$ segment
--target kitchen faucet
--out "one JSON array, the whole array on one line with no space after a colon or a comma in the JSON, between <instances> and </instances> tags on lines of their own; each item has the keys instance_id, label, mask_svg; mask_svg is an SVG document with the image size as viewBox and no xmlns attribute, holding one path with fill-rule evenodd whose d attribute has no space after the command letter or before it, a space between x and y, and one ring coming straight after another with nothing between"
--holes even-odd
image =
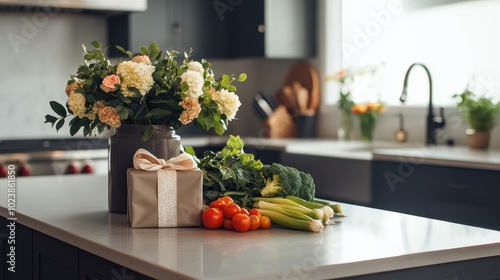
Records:
<instances>
[{"instance_id":1,"label":"kitchen faucet","mask_svg":"<svg viewBox=\"0 0 500 280\"><path fill-rule=\"evenodd\" d=\"M405 102L407 95L407 87L409 74L414 66L418 65L424 68L427 74L429 82L429 99L428 110L427 123L426 140L426 144L436 144L436 129L445 127L444 112L443 107L440 107L440 116L434 116L432 100L432 82L430 73L428 69L424 64L418 63L413 63L408 69L405 75L403 87L403 91L400 97L400 100L403 104Z\"/></svg>"}]
</instances>

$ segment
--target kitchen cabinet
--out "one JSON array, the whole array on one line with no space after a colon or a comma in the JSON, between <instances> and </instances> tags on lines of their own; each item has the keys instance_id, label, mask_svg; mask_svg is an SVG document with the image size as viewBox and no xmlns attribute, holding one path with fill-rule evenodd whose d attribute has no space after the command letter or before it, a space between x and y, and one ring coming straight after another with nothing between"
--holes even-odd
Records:
<instances>
[{"instance_id":1,"label":"kitchen cabinet","mask_svg":"<svg viewBox=\"0 0 500 280\"><path fill-rule=\"evenodd\" d=\"M78 249L66 243L39 232L37 231L33 231L33 269L34 275L33 279L38 280L51 279L78 279ZM24 242L24 240L20 240L20 242Z\"/></svg>"},{"instance_id":2,"label":"kitchen cabinet","mask_svg":"<svg viewBox=\"0 0 500 280\"><path fill-rule=\"evenodd\" d=\"M0 236L0 247L1 275L0 279L12 280L37 279L48 279L52 280L57 279L79 279L83 280L92 279L132 279L141 280L150 278L112 262L102 258L64 242L18 223L15 224L15 267L15 274L7 270L10 266L7 262L11 244L8 244L9 230L7 226L10 222L5 218L0 215L0 223L1 227Z\"/></svg>"},{"instance_id":3,"label":"kitchen cabinet","mask_svg":"<svg viewBox=\"0 0 500 280\"><path fill-rule=\"evenodd\" d=\"M238 1L239 4L224 13L224 21L227 21L227 31L228 57L254 57L277 58L310 58L315 56L316 52L316 0L255 0L253 1Z\"/></svg>"},{"instance_id":4,"label":"kitchen cabinet","mask_svg":"<svg viewBox=\"0 0 500 280\"><path fill-rule=\"evenodd\" d=\"M15 227L6 227L12 223L0 215L0 266L1 270L0 275L0 279L13 280L17 280L32 279L33 277L32 230L18 223L15 223ZM14 254L15 254L15 273L8 270L14 263L7 263L11 260L8 254L12 254L11 246L15 246ZM9 236L13 236L13 237L9 243Z\"/></svg>"},{"instance_id":5,"label":"kitchen cabinet","mask_svg":"<svg viewBox=\"0 0 500 280\"><path fill-rule=\"evenodd\" d=\"M405 162L374 160L372 174L373 202L371 206L378 208L465 224L493 229L500 230L500 212L498 208L498 197L500 197L500 191L498 180L500 172L495 170L490 170L432 165L428 164L416 165Z\"/></svg>"},{"instance_id":6,"label":"kitchen cabinet","mask_svg":"<svg viewBox=\"0 0 500 280\"><path fill-rule=\"evenodd\" d=\"M114 45L119 45L134 52L140 51L140 46L156 41L162 50L178 50L181 54L193 48L193 57L197 59L212 57L226 57L226 41L225 23L219 20L213 7L212 1L194 0L148 0L148 11L114 15L107 18L108 32L108 44L113 47L109 49L109 55L113 57L124 56L121 52L115 49Z\"/></svg>"},{"instance_id":7,"label":"kitchen cabinet","mask_svg":"<svg viewBox=\"0 0 500 280\"><path fill-rule=\"evenodd\" d=\"M83 280L88 279L104 280L111 279L128 279L141 280L152 279L136 272L100 257L90 253L83 250L79 250L79 279Z\"/></svg>"},{"instance_id":8,"label":"kitchen cabinet","mask_svg":"<svg viewBox=\"0 0 500 280\"><path fill-rule=\"evenodd\" d=\"M281 155L282 164L294 167L300 170L311 174L314 179L316 190L316 197L337 201L346 202L361 205L369 205L371 201L371 161L367 160L351 158L341 158L325 156L309 155L286 152Z\"/></svg>"},{"instance_id":9,"label":"kitchen cabinet","mask_svg":"<svg viewBox=\"0 0 500 280\"><path fill-rule=\"evenodd\" d=\"M156 41L162 50L175 50L183 52L193 48L193 58L233 58L250 57L283 58L293 59L314 57L316 52L316 0L268 0L240 1L218 0L214 1L196 0L148 0L148 11L114 15L107 18L108 32L108 44L113 47L108 50L111 57L124 56L114 46L119 45L138 53L141 45Z\"/></svg>"}]
</instances>

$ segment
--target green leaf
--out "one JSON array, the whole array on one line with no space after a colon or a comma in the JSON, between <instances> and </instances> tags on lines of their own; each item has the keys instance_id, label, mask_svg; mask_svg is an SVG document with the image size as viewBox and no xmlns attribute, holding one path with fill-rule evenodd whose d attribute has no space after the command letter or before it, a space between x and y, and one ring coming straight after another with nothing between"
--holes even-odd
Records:
<instances>
[{"instance_id":1,"label":"green leaf","mask_svg":"<svg viewBox=\"0 0 500 280\"><path fill-rule=\"evenodd\" d=\"M150 124L144 131L142 137L142 142L145 142L150 139L153 134L153 128Z\"/></svg>"},{"instance_id":2,"label":"green leaf","mask_svg":"<svg viewBox=\"0 0 500 280\"><path fill-rule=\"evenodd\" d=\"M46 115L45 118L45 123L51 123L53 126L54 124L58 119L58 118L51 115Z\"/></svg>"},{"instance_id":3,"label":"green leaf","mask_svg":"<svg viewBox=\"0 0 500 280\"><path fill-rule=\"evenodd\" d=\"M235 86L231 85L228 87L228 91L232 92L236 92L237 90L237 88Z\"/></svg>"},{"instance_id":4,"label":"green leaf","mask_svg":"<svg viewBox=\"0 0 500 280\"><path fill-rule=\"evenodd\" d=\"M57 122L56 127L56 131L59 131L62 126L64 125L65 121L64 117L63 119L61 119Z\"/></svg>"},{"instance_id":5,"label":"green leaf","mask_svg":"<svg viewBox=\"0 0 500 280\"><path fill-rule=\"evenodd\" d=\"M158 108L155 108L148 112L147 117L151 117L156 119L168 116L172 114L172 113L170 110Z\"/></svg>"},{"instance_id":6,"label":"green leaf","mask_svg":"<svg viewBox=\"0 0 500 280\"><path fill-rule=\"evenodd\" d=\"M58 114L59 116L63 117L63 118L67 116L67 112L64 106L55 101L50 101L49 103L54 112Z\"/></svg>"},{"instance_id":7,"label":"green leaf","mask_svg":"<svg viewBox=\"0 0 500 280\"><path fill-rule=\"evenodd\" d=\"M80 119L76 121L70 126L70 135L73 136L79 131L82 125L81 119Z\"/></svg>"},{"instance_id":8,"label":"green leaf","mask_svg":"<svg viewBox=\"0 0 500 280\"><path fill-rule=\"evenodd\" d=\"M91 42L92 46L93 46L97 49L100 49L101 48L101 44L97 41L93 41Z\"/></svg>"},{"instance_id":9,"label":"green leaf","mask_svg":"<svg viewBox=\"0 0 500 280\"><path fill-rule=\"evenodd\" d=\"M158 55L160 51L159 48L158 44L155 42L154 42L150 44L150 57L152 58L156 58Z\"/></svg>"},{"instance_id":10,"label":"green leaf","mask_svg":"<svg viewBox=\"0 0 500 280\"><path fill-rule=\"evenodd\" d=\"M240 82L244 82L247 78L247 74L245 73L241 73L238 78L237 81Z\"/></svg>"}]
</instances>

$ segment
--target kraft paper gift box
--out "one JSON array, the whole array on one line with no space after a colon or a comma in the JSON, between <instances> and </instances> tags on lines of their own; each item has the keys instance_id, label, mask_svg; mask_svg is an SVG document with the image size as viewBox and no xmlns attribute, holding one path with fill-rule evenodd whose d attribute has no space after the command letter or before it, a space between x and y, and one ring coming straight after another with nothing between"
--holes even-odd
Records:
<instances>
[{"instance_id":1,"label":"kraft paper gift box","mask_svg":"<svg viewBox=\"0 0 500 280\"><path fill-rule=\"evenodd\" d=\"M177 160L175 158L168 161L159 160L151 154L143 149L139 149L134 156L134 168L130 168L127 173L128 191L128 216L130 224L132 228L156 227L194 227L202 225L201 217L203 209L202 187L203 173L200 169L196 168L196 163L190 158L193 162L188 164L188 167L174 163L173 168L168 164ZM136 164L136 158L141 161L145 158L154 164ZM188 170L175 170L180 169L190 168Z\"/></svg>"}]
</instances>

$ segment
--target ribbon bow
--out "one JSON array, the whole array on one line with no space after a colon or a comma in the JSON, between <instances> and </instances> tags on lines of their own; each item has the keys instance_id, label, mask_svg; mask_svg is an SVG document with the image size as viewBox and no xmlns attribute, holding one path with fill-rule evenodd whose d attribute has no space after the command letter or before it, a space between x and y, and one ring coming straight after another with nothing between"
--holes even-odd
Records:
<instances>
[{"instance_id":1,"label":"ribbon bow","mask_svg":"<svg viewBox=\"0 0 500 280\"><path fill-rule=\"evenodd\" d=\"M182 153L177 156L166 161L163 159L159 159L147 150L141 148L136 151L133 157L133 165L135 169L147 171L156 171L162 169L187 170L195 169L198 166L191 155L184 153Z\"/></svg>"}]
</instances>

